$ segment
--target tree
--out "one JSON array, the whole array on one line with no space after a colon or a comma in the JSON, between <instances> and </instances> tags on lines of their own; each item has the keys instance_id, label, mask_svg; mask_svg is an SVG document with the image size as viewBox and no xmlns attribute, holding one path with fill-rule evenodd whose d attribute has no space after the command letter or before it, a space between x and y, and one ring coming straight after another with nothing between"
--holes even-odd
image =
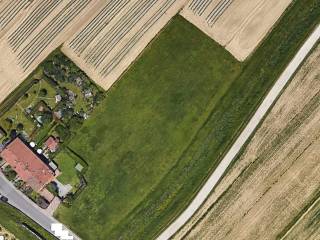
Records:
<instances>
[{"instance_id":1,"label":"tree","mask_svg":"<svg viewBox=\"0 0 320 240\"><path fill-rule=\"evenodd\" d=\"M59 137L61 141L63 141L67 140L67 139L70 135L70 130L62 125L58 125L55 129L55 130Z\"/></svg>"},{"instance_id":2,"label":"tree","mask_svg":"<svg viewBox=\"0 0 320 240\"><path fill-rule=\"evenodd\" d=\"M69 129L72 131L77 131L82 125L84 121L85 120L81 117L77 115L75 115L69 120L68 125Z\"/></svg>"},{"instance_id":3,"label":"tree","mask_svg":"<svg viewBox=\"0 0 320 240\"><path fill-rule=\"evenodd\" d=\"M20 122L17 126L17 130L20 131L22 131L24 129L24 125L21 123Z\"/></svg>"},{"instance_id":4,"label":"tree","mask_svg":"<svg viewBox=\"0 0 320 240\"><path fill-rule=\"evenodd\" d=\"M99 91L99 93L98 91L94 97L94 104L96 104L96 105L100 103L105 97L105 94L101 91Z\"/></svg>"},{"instance_id":5,"label":"tree","mask_svg":"<svg viewBox=\"0 0 320 240\"><path fill-rule=\"evenodd\" d=\"M17 175L17 173L12 169L10 165L6 166L4 170L4 174L7 178L10 182L11 181L15 179Z\"/></svg>"},{"instance_id":6,"label":"tree","mask_svg":"<svg viewBox=\"0 0 320 240\"><path fill-rule=\"evenodd\" d=\"M48 191L52 193L53 195L58 196L58 187L56 183L52 182L50 182L46 187Z\"/></svg>"},{"instance_id":7,"label":"tree","mask_svg":"<svg viewBox=\"0 0 320 240\"><path fill-rule=\"evenodd\" d=\"M17 131L14 129L10 131L10 138L13 139L17 137Z\"/></svg>"},{"instance_id":8,"label":"tree","mask_svg":"<svg viewBox=\"0 0 320 240\"><path fill-rule=\"evenodd\" d=\"M63 118L64 118L68 119L72 117L74 113L74 109L70 107L66 107L62 110L62 114Z\"/></svg>"},{"instance_id":9,"label":"tree","mask_svg":"<svg viewBox=\"0 0 320 240\"><path fill-rule=\"evenodd\" d=\"M47 90L48 89L42 88L39 92L39 96L42 97L46 97L48 93Z\"/></svg>"},{"instance_id":10,"label":"tree","mask_svg":"<svg viewBox=\"0 0 320 240\"><path fill-rule=\"evenodd\" d=\"M8 130L12 128L13 122L13 120L9 118L6 118L4 122L4 123L3 127Z\"/></svg>"}]
</instances>

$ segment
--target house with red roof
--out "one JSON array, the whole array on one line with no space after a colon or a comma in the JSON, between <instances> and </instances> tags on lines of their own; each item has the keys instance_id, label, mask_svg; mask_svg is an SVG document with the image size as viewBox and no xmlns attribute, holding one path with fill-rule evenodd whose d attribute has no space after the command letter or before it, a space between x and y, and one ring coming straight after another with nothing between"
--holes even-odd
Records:
<instances>
[{"instance_id":1,"label":"house with red roof","mask_svg":"<svg viewBox=\"0 0 320 240\"><path fill-rule=\"evenodd\" d=\"M44 148L49 150L49 151L53 153L57 151L59 146L59 139L56 138L52 136L50 136L46 141L44 144Z\"/></svg>"},{"instance_id":2,"label":"house with red roof","mask_svg":"<svg viewBox=\"0 0 320 240\"><path fill-rule=\"evenodd\" d=\"M49 183L55 179L55 174L53 170L35 153L30 149L28 145L23 142L20 138L16 138L9 144L8 144L0 154L4 161L12 167L12 168L24 182L31 187L34 191L39 192Z\"/></svg>"}]
</instances>

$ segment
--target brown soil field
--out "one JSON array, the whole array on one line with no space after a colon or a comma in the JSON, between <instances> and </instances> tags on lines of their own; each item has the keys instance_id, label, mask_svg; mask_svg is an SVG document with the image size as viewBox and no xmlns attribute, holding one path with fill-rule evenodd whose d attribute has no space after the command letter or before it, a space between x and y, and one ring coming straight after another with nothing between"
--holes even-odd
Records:
<instances>
[{"instance_id":1,"label":"brown soil field","mask_svg":"<svg viewBox=\"0 0 320 240\"><path fill-rule=\"evenodd\" d=\"M281 239L290 240L297 240L295 239L304 240L319 239L320 237L320 198L318 198L307 211L303 214L302 215L284 235Z\"/></svg>"},{"instance_id":2,"label":"brown soil field","mask_svg":"<svg viewBox=\"0 0 320 240\"><path fill-rule=\"evenodd\" d=\"M24 16L17 21L3 37L0 42L0 102L2 102L40 63L55 49L64 43L68 39L100 8L104 2L103 0L96 1L84 0L68 1L70 0L49 0L47 1L35 0Z\"/></svg>"},{"instance_id":3,"label":"brown soil field","mask_svg":"<svg viewBox=\"0 0 320 240\"><path fill-rule=\"evenodd\" d=\"M6 1L2 0L4 1L0 1L0 40L2 37L14 24L16 22L20 19L27 14L28 9L32 7L35 3L30 0L12 1Z\"/></svg>"},{"instance_id":4,"label":"brown soil field","mask_svg":"<svg viewBox=\"0 0 320 240\"><path fill-rule=\"evenodd\" d=\"M240 61L244 60L254 51L283 13L292 1L292 0L215 0L209 1L197 0L193 0L182 10L181 15L223 46Z\"/></svg>"},{"instance_id":5,"label":"brown soil field","mask_svg":"<svg viewBox=\"0 0 320 240\"><path fill-rule=\"evenodd\" d=\"M319 227L319 203L318 203L320 184L319 178L320 174L320 46L308 57L308 58L270 112L240 156L226 175L215 189L202 207L186 225L176 234L175 239L276 239L285 236L289 239L294 239L298 234L302 236L316 236L315 229ZM307 225L311 221L315 226ZM317 219L313 218L317 215Z\"/></svg>"},{"instance_id":6,"label":"brown soil field","mask_svg":"<svg viewBox=\"0 0 320 240\"><path fill-rule=\"evenodd\" d=\"M62 51L70 58L97 83L106 90L115 82L139 55L148 44L178 11L183 7L187 0L163 0L159 1L141 0L121 0L119 1L106 1L104 7L91 18L85 26L78 31L72 38L63 45Z\"/></svg>"}]
</instances>

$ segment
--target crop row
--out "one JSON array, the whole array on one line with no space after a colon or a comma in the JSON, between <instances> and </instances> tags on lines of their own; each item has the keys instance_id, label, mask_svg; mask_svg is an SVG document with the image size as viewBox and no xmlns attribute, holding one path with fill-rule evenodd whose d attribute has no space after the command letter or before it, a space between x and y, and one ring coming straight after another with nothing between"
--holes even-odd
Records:
<instances>
[{"instance_id":1,"label":"crop row","mask_svg":"<svg viewBox=\"0 0 320 240\"><path fill-rule=\"evenodd\" d=\"M26 0L15 1L11 0L13 1L8 1L5 6L1 9L0 14L0 30L2 30L7 27L10 23L22 9L28 7L31 2L32 1Z\"/></svg>"},{"instance_id":2,"label":"crop row","mask_svg":"<svg viewBox=\"0 0 320 240\"><path fill-rule=\"evenodd\" d=\"M221 16L228 8L233 2L233 0L221 0L218 5L214 8L206 18L206 20L210 26L213 26L216 22Z\"/></svg>"},{"instance_id":3,"label":"crop row","mask_svg":"<svg viewBox=\"0 0 320 240\"><path fill-rule=\"evenodd\" d=\"M111 1L106 4L106 5L92 21L83 29L76 36L70 43L69 45L77 54L81 54L85 51L88 46L110 22L130 1L131 0L114 0L116 1Z\"/></svg>"},{"instance_id":4,"label":"crop row","mask_svg":"<svg viewBox=\"0 0 320 240\"><path fill-rule=\"evenodd\" d=\"M46 1L41 1L33 10L28 16L19 26L8 38L10 46L11 46L14 52L16 52L21 45L25 42L28 37L41 23L50 14L57 8L62 1L63 0L50 0Z\"/></svg>"},{"instance_id":5,"label":"crop row","mask_svg":"<svg viewBox=\"0 0 320 240\"><path fill-rule=\"evenodd\" d=\"M163 4L158 10L158 11L153 14L143 25L127 43L122 48L102 69L99 73L103 76L107 76L113 69L117 67L124 58L141 39L158 21L175 2L175 0L168 0L163 3Z\"/></svg>"},{"instance_id":6,"label":"crop row","mask_svg":"<svg viewBox=\"0 0 320 240\"><path fill-rule=\"evenodd\" d=\"M201 16L206 9L212 2L214 0L194 0L190 3L189 8L191 10L196 14Z\"/></svg>"},{"instance_id":7,"label":"crop row","mask_svg":"<svg viewBox=\"0 0 320 240\"><path fill-rule=\"evenodd\" d=\"M89 0L72 0L42 29L32 39L18 54L19 63L25 71L41 53L59 34L62 30L66 28L69 23L76 17L79 16L80 12L88 6L91 1Z\"/></svg>"},{"instance_id":8,"label":"crop row","mask_svg":"<svg viewBox=\"0 0 320 240\"><path fill-rule=\"evenodd\" d=\"M108 31L105 34L96 44L85 56L84 58L86 62L92 64L97 69L101 63L105 58L127 34L149 11L159 0L144 0L142 1L137 1L129 11L124 14L122 18Z\"/></svg>"}]
</instances>

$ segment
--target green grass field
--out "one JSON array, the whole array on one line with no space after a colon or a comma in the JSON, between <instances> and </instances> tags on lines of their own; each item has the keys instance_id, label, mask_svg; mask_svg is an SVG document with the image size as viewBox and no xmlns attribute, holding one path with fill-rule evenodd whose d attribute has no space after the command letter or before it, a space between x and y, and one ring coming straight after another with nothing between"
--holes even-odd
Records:
<instances>
[{"instance_id":1,"label":"green grass field","mask_svg":"<svg viewBox=\"0 0 320 240\"><path fill-rule=\"evenodd\" d=\"M74 187L76 188L80 181L75 168L76 164L75 160L66 152L67 151L61 150L54 159L58 165L58 166L62 173L58 177L57 179L62 183L65 184L70 184Z\"/></svg>"},{"instance_id":2,"label":"green grass field","mask_svg":"<svg viewBox=\"0 0 320 240\"><path fill-rule=\"evenodd\" d=\"M37 240L37 238L27 230L21 226L22 223L26 224L30 227L37 231L44 239L49 240L55 240L56 238L47 232L35 223L30 219L21 213L10 206L6 204L0 203L0 225L1 225L13 234L19 239L24 240Z\"/></svg>"},{"instance_id":3,"label":"green grass field","mask_svg":"<svg viewBox=\"0 0 320 240\"><path fill-rule=\"evenodd\" d=\"M152 239L176 216L185 208L206 178L213 170L265 95L304 40L320 19L320 3L316 0L297 1L254 55L245 64L239 64L224 50L189 23L180 17L176 17L151 45L118 83L108 92L108 96L72 142L70 147L84 157L89 164L87 175L88 186L71 208L60 208L56 216L85 239Z\"/></svg>"},{"instance_id":4,"label":"green grass field","mask_svg":"<svg viewBox=\"0 0 320 240\"><path fill-rule=\"evenodd\" d=\"M109 92L105 100L71 143L70 147L85 158L89 165L89 169L86 175L88 186L75 202L72 208L59 211L59 219L66 220L74 225L78 222L81 228L90 222L92 225L86 233L82 232L84 239L90 239L89 235L98 232L104 233L99 237L104 240L108 234L150 193L177 162L182 153L188 146L209 115L211 110L226 92L236 77L241 71L241 65L232 56L197 29L178 17L146 51L144 55L124 77ZM82 222L82 215L87 213L88 222ZM73 209L78 209L76 213Z\"/></svg>"}]
</instances>

